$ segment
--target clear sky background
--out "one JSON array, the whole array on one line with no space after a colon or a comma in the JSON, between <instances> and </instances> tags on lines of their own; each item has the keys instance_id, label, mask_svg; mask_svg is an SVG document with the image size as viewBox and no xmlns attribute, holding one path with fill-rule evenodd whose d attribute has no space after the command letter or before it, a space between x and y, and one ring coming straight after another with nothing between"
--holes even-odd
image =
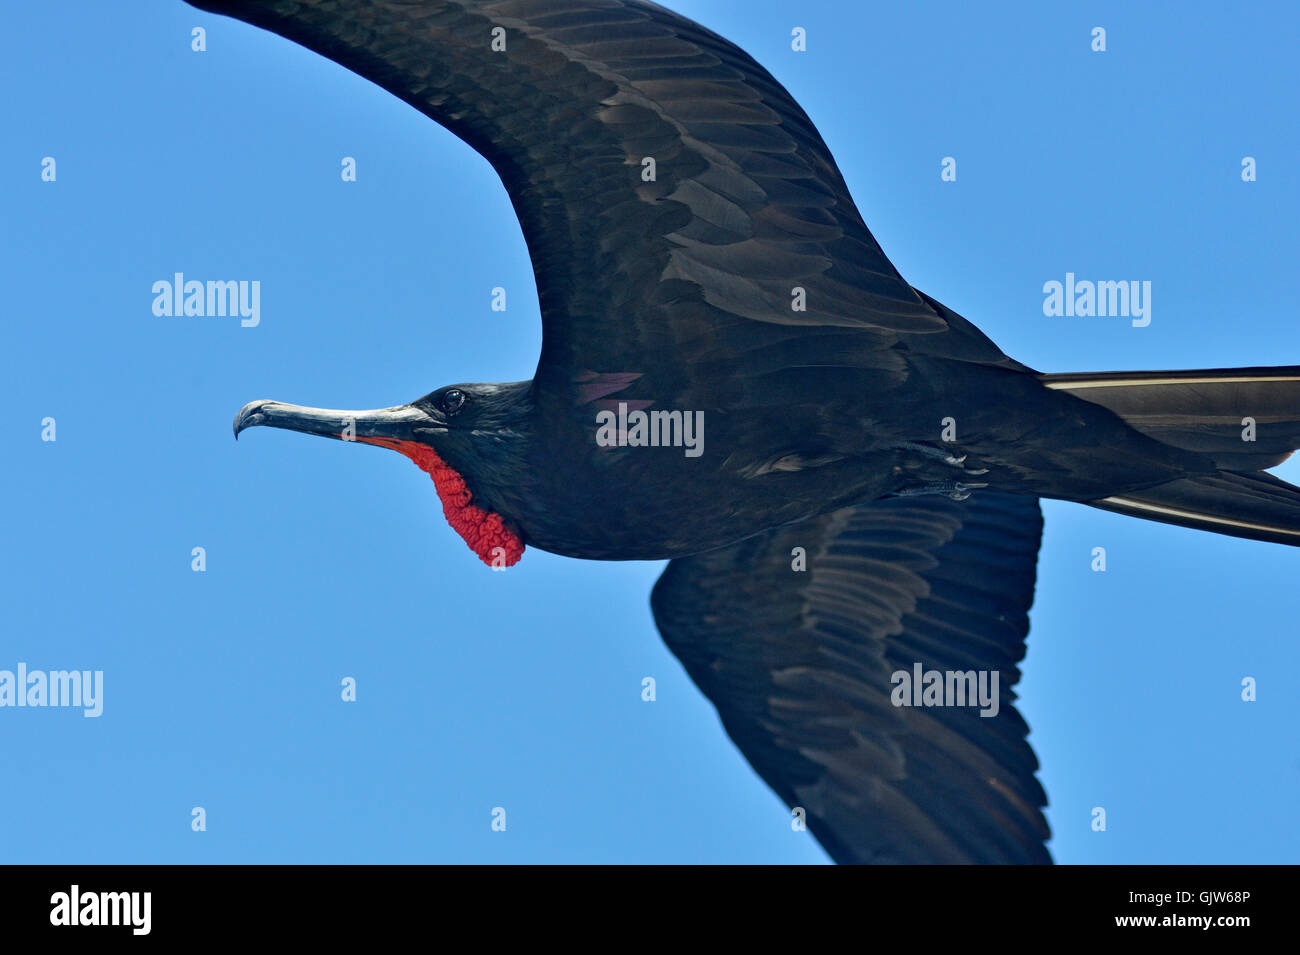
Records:
<instances>
[{"instance_id":1,"label":"clear sky background","mask_svg":"<svg viewBox=\"0 0 1300 955\"><path fill-rule=\"evenodd\" d=\"M509 573L490 573L446 525L429 478L395 454L264 429L231 440L233 412L259 396L342 409L400 404L449 382L530 378L541 330L527 251L503 187L468 146L373 85L279 37L175 3L50 3L6 4L0 14L0 82L6 103L0 157L3 395L0 667L103 669L105 712L0 709L0 862L820 862L827 858L744 761L654 629L647 597L662 564L577 562L532 550ZM869 3L678 0L672 5L746 48L794 93L824 134L874 235L906 278L977 323L1012 356L1047 371L1300 364L1297 324L1297 9L1294 5ZM1300 636L1296 628L1300 551L1153 524L1050 502L1021 705L1033 732L1059 862L1300 862ZM1041 285L1070 271L1082 278L1151 280L1154 320L1141 330L1122 319L1044 317ZM262 322L153 316L151 283L180 271L195 279L259 279ZM358 182L340 181L341 157L357 157ZM207 53L190 51L191 27L207 28ZM958 181L940 182L942 157L957 158ZM1107 28L1108 51L1090 51L1092 27ZM1258 703L1240 701L1245 676L1258 679ZM1241 181L1242 157L1257 158L1258 182ZM657 678L658 701L641 702L642 677ZM358 702L340 701L340 680L356 678ZM1107 573L1089 570L1095 546L1108 549ZM792 27L807 29L808 52L790 50ZM1092 807L1107 809L1108 831L1090 831ZM191 571L192 547L207 548L207 572ZM207 832L191 832L192 807L207 809ZM492 287L507 288L507 311L490 310ZM57 159L57 182L40 181L44 156ZM44 417L57 419L57 442L40 440ZM495 806L507 809L506 833L489 828Z\"/></svg>"}]
</instances>

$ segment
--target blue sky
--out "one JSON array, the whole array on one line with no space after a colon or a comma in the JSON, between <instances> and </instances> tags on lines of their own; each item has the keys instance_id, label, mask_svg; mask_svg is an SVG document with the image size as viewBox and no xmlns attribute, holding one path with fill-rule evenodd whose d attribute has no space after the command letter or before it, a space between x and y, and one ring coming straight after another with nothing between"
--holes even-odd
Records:
<instances>
[{"instance_id":1,"label":"blue sky","mask_svg":"<svg viewBox=\"0 0 1300 955\"><path fill-rule=\"evenodd\" d=\"M495 173L467 146L376 87L278 37L168 1L7 5L0 45L7 128L0 152L0 256L8 305L3 337L4 546L0 549L0 668L103 669L105 712L0 708L0 862L820 862L826 857L745 763L654 630L647 597L662 564L577 562L530 550L511 572L491 574L445 524L429 478L396 455L270 430L230 439L233 412L255 397L350 409L400 404L445 383L530 378L541 341L537 304L522 234ZM874 235L906 278L983 327L1009 354L1046 371L1300 364L1295 308L1298 9L1282 2L1225 11L1212 3L999 5L680 0L672 5L746 48L791 90L823 132ZM1058 862L1300 862L1296 596L1300 551L1157 525L1050 502L1021 701L1042 766ZM261 321L155 317L151 284L174 274L261 281ZM1044 317L1042 284L1065 276L1152 281L1152 322ZM341 157L357 157L358 182L340 181ZM207 28L207 52L190 51L191 27ZM1244 676L1258 680L1258 702L1239 700ZM940 182L942 157L957 159L957 182ZM642 677L657 678L657 702L640 701ZM1258 182L1241 181L1242 157L1257 158ZM1106 807L1108 831L1090 831L1092 807ZM1090 571L1095 546L1108 549L1107 573ZM790 50L792 27L807 29L807 52ZM1090 50L1092 27L1107 29L1107 52ZM343 677L357 680L357 702L339 700ZM507 288L507 311L489 309L494 286ZM56 158L57 181L40 180L44 156ZM207 810L207 831L190 830L194 806ZM57 442L41 441L43 418L56 418ZM206 548L207 571L191 571L193 547ZM507 809L506 832L489 827L496 806Z\"/></svg>"}]
</instances>

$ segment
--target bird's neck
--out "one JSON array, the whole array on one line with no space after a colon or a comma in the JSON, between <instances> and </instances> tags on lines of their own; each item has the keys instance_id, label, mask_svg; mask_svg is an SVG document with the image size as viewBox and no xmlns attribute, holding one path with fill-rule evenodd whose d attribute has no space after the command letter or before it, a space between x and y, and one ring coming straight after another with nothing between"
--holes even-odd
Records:
<instances>
[{"instance_id":1,"label":"bird's neck","mask_svg":"<svg viewBox=\"0 0 1300 955\"><path fill-rule=\"evenodd\" d=\"M492 414L476 422L469 453L462 459L455 446L438 451L424 444L418 454L407 455L433 479L447 521L483 561L496 569L514 565L522 555L527 538L523 528L525 508L533 478L527 465L532 419L531 382L503 385L493 401Z\"/></svg>"}]
</instances>

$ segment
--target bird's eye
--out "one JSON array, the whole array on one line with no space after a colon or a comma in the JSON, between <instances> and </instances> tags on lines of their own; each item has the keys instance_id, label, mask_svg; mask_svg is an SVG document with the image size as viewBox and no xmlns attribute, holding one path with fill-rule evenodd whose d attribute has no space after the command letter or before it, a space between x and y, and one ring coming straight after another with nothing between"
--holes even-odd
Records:
<instances>
[{"instance_id":1,"label":"bird's eye","mask_svg":"<svg viewBox=\"0 0 1300 955\"><path fill-rule=\"evenodd\" d=\"M443 394L440 402L442 409L446 414L451 415L459 411L466 401L466 396L462 391L455 389L451 389Z\"/></svg>"}]
</instances>

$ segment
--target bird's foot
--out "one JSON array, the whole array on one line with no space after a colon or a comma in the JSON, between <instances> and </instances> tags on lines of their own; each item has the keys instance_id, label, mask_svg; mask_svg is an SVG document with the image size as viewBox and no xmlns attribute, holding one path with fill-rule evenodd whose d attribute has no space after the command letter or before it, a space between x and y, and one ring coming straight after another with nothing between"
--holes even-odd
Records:
<instances>
[{"instance_id":1,"label":"bird's foot","mask_svg":"<svg viewBox=\"0 0 1300 955\"><path fill-rule=\"evenodd\" d=\"M970 497L973 490L989 486L986 482L970 482L946 481L912 488L905 488L896 492L895 496L904 497L941 494L955 501L963 501Z\"/></svg>"},{"instance_id":2,"label":"bird's foot","mask_svg":"<svg viewBox=\"0 0 1300 955\"><path fill-rule=\"evenodd\" d=\"M933 459L940 461L946 465L959 469L965 474L977 476L989 473L987 468L976 469L964 467L968 456L964 454L957 456L947 450L913 442L905 442L897 446L899 449L914 452Z\"/></svg>"}]
</instances>

